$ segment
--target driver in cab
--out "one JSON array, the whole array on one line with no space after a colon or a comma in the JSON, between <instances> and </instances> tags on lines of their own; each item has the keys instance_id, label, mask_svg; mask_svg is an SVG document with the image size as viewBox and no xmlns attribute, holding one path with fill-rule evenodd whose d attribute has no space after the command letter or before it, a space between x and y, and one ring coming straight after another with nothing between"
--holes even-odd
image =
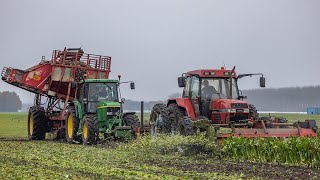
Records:
<instances>
[{"instance_id":1,"label":"driver in cab","mask_svg":"<svg viewBox=\"0 0 320 180\"><path fill-rule=\"evenodd\" d=\"M213 94L217 94L218 93L214 87L210 85L209 84L208 80L205 79L203 82L203 86L204 86L202 89L202 95L203 99L208 99L210 100L212 98Z\"/></svg>"}]
</instances>

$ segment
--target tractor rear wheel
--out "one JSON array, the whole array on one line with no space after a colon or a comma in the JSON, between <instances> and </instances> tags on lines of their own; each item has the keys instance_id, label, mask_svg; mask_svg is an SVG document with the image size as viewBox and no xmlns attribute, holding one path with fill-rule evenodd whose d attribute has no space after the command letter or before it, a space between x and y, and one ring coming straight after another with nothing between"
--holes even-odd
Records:
<instances>
[{"instance_id":1,"label":"tractor rear wheel","mask_svg":"<svg viewBox=\"0 0 320 180\"><path fill-rule=\"evenodd\" d=\"M69 106L68 108L68 112L66 118L66 129L65 127L66 141L69 143L73 143L74 140L77 141L80 139L77 135L77 134L79 127L80 120L79 119L76 115L76 111L75 106Z\"/></svg>"},{"instance_id":2,"label":"tractor rear wheel","mask_svg":"<svg viewBox=\"0 0 320 180\"><path fill-rule=\"evenodd\" d=\"M187 136L192 135L193 131L192 120L190 117L186 116L183 117L178 120L178 124L177 128L179 129L177 129L180 134L180 135Z\"/></svg>"},{"instance_id":3,"label":"tractor rear wheel","mask_svg":"<svg viewBox=\"0 0 320 180\"><path fill-rule=\"evenodd\" d=\"M177 105L178 104L172 103L174 104L169 104L168 107L169 114L171 126L173 131L176 132L178 131L178 125L179 119L183 119L186 115L186 113L182 108Z\"/></svg>"},{"instance_id":4,"label":"tractor rear wheel","mask_svg":"<svg viewBox=\"0 0 320 180\"><path fill-rule=\"evenodd\" d=\"M131 133L133 138L136 138L136 132L139 127L139 121L138 116L137 116L134 114L128 114L124 115L124 121L127 126L131 126Z\"/></svg>"},{"instance_id":5,"label":"tractor rear wheel","mask_svg":"<svg viewBox=\"0 0 320 180\"><path fill-rule=\"evenodd\" d=\"M30 107L28 115L28 139L31 140L41 140L45 139L45 134L47 130L47 119L45 115L45 111L43 107L31 106L33 107Z\"/></svg>"},{"instance_id":6,"label":"tractor rear wheel","mask_svg":"<svg viewBox=\"0 0 320 180\"><path fill-rule=\"evenodd\" d=\"M156 104L153 108L151 112L150 118L151 134L156 134L158 129L159 129L161 133L170 133L171 131L171 124L169 114L169 112L165 104Z\"/></svg>"},{"instance_id":7,"label":"tractor rear wheel","mask_svg":"<svg viewBox=\"0 0 320 180\"><path fill-rule=\"evenodd\" d=\"M98 121L96 117L96 115L90 114L86 114L88 115L84 115L83 119L82 128L82 141L84 145L92 145L97 144L99 133Z\"/></svg>"}]
</instances>

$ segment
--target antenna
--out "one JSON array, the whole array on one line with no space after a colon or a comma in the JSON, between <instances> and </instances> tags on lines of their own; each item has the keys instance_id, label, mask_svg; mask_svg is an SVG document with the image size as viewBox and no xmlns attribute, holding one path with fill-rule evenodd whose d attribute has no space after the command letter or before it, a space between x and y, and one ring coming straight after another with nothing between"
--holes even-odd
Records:
<instances>
[{"instance_id":1,"label":"antenna","mask_svg":"<svg viewBox=\"0 0 320 180\"><path fill-rule=\"evenodd\" d=\"M224 69L225 68L226 70L226 66L223 60Z\"/></svg>"}]
</instances>

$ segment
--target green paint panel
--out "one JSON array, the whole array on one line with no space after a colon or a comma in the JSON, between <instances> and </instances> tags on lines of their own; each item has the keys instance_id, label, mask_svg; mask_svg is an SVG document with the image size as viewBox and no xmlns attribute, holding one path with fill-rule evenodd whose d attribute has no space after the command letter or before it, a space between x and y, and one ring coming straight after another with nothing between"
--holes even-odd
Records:
<instances>
[{"instance_id":1,"label":"green paint panel","mask_svg":"<svg viewBox=\"0 0 320 180\"><path fill-rule=\"evenodd\" d=\"M131 130L129 129L117 129L116 127L115 133L115 137L120 138L124 138L131 139Z\"/></svg>"}]
</instances>

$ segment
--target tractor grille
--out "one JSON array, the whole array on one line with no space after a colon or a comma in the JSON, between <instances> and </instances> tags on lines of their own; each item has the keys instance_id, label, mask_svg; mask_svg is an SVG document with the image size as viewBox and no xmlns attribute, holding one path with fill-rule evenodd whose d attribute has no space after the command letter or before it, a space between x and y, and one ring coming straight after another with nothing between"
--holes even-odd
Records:
<instances>
[{"instance_id":1,"label":"tractor grille","mask_svg":"<svg viewBox=\"0 0 320 180\"><path fill-rule=\"evenodd\" d=\"M106 111L107 111L107 116L115 116L119 114L120 114L120 107L108 107Z\"/></svg>"},{"instance_id":2,"label":"tractor grille","mask_svg":"<svg viewBox=\"0 0 320 180\"><path fill-rule=\"evenodd\" d=\"M238 114L235 115L230 117L230 121L237 122L244 121L242 120L247 120L248 119L248 115Z\"/></svg>"},{"instance_id":3,"label":"tractor grille","mask_svg":"<svg viewBox=\"0 0 320 180\"><path fill-rule=\"evenodd\" d=\"M214 113L214 121L220 121L221 119L221 115L217 113Z\"/></svg>"},{"instance_id":4,"label":"tractor grille","mask_svg":"<svg viewBox=\"0 0 320 180\"><path fill-rule=\"evenodd\" d=\"M248 108L248 104L246 103L232 103L231 106L233 108Z\"/></svg>"}]
</instances>

